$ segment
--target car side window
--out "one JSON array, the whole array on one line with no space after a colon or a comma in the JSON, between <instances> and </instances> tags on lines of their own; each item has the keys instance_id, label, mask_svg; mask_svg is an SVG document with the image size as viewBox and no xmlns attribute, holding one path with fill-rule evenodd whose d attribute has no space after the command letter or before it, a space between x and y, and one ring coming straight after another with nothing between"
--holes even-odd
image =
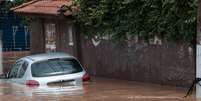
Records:
<instances>
[{"instance_id":1,"label":"car side window","mask_svg":"<svg viewBox=\"0 0 201 101\"><path fill-rule=\"evenodd\" d=\"M18 75L17 78L22 78L28 66L28 62L26 61L24 61L22 65L19 69L18 71Z\"/></svg>"},{"instance_id":2,"label":"car side window","mask_svg":"<svg viewBox=\"0 0 201 101\"><path fill-rule=\"evenodd\" d=\"M9 78L17 78L19 68L20 68L23 62L21 61L17 62L16 62L11 69L10 73L9 74Z\"/></svg>"}]
</instances>

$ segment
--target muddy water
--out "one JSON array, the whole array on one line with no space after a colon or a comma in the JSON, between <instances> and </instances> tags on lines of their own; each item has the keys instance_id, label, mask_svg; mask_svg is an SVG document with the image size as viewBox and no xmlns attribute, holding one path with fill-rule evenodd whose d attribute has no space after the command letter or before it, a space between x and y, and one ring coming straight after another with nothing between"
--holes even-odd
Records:
<instances>
[{"instance_id":1,"label":"muddy water","mask_svg":"<svg viewBox=\"0 0 201 101\"><path fill-rule=\"evenodd\" d=\"M82 86L78 86L56 87L50 87L44 86L34 87L30 87L23 85L8 83L4 81L0 81L0 101L195 101L194 96L194 95L191 96L187 98L183 98L186 92L186 89L182 88L176 88L172 87L155 85L151 84L147 84L135 82L120 80L109 79L101 78L94 78L92 82L82 84L84 85Z\"/></svg>"}]
</instances>

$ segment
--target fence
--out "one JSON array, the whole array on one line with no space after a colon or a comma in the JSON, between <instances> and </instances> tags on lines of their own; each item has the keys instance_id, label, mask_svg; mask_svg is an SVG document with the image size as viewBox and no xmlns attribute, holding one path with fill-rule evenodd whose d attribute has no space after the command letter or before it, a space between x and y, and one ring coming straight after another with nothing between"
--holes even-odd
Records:
<instances>
[{"instance_id":1,"label":"fence","mask_svg":"<svg viewBox=\"0 0 201 101\"><path fill-rule=\"evenodd\" d=\"M1 31L0 37L2 37L3 47L3 51L25 51L29 50L30 45L29 44L30 36L28 28L28 26L27 26L23 23L23 19L20 17L16 15L12 12L8 11L5 6L5 4L0 4L0 33Z\"/></svg>"},{"instance_id":2,"label":"fence","mask_svg":"<svg viewBox=\"0 0 201 101\"><path fill-rule=\"evenodd\" d=\"M11 26L11 28L4 28L2 36L3 46L3 51L25 51L29 50L30 44L30 37L29 35L27 26Z\"/></svg>"}]
</instances>

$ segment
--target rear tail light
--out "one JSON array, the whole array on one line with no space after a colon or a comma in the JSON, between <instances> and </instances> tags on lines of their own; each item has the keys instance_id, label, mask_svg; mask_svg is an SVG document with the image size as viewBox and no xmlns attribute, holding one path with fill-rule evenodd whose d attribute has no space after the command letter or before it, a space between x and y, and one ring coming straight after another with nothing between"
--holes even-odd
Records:
<instances>
[{"instance_id":1,"label":"rear tail light","mask_svg":"<svg viewBox=\"0 0 201 101\"><path fill-rule=\"evenodd\" d=\"M26 83L26 85L35 86L39 85L39 82L35 80L27 80Z\"/></svg>"},{"instance_id":2,"label":"rear tail light","mask_svg":"<svg viewBox=\"0 0 201 101\"><path fill-rule=\"evenodd\" d=\"M87 74L86 72L82 78L83 81L89 81L90 79L90 77L88 73Z\"/></svg>"}]
</instances>

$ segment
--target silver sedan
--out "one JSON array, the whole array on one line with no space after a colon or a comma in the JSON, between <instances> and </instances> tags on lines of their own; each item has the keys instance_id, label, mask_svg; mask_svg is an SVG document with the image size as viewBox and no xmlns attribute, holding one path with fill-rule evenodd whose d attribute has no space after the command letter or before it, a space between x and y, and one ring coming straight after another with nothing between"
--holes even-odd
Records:
<instances>
[{"instance_id":1,"label":"silver sedan","mask_svg":"<svg viewBox=\"0 0 201 101\"><path fill-rule=\"evenodd\" d=\"M13 82L18 83L29 85L55 85L78 85L82 84L83 81L89 81L90 79L90 77L86 72L77 59L70 55L63 53L45 53L43 54L33 55L24 57L20 59L18 59L9 72L6 77L7 78L9 82Z\"/></svg>"}]
</instances>

